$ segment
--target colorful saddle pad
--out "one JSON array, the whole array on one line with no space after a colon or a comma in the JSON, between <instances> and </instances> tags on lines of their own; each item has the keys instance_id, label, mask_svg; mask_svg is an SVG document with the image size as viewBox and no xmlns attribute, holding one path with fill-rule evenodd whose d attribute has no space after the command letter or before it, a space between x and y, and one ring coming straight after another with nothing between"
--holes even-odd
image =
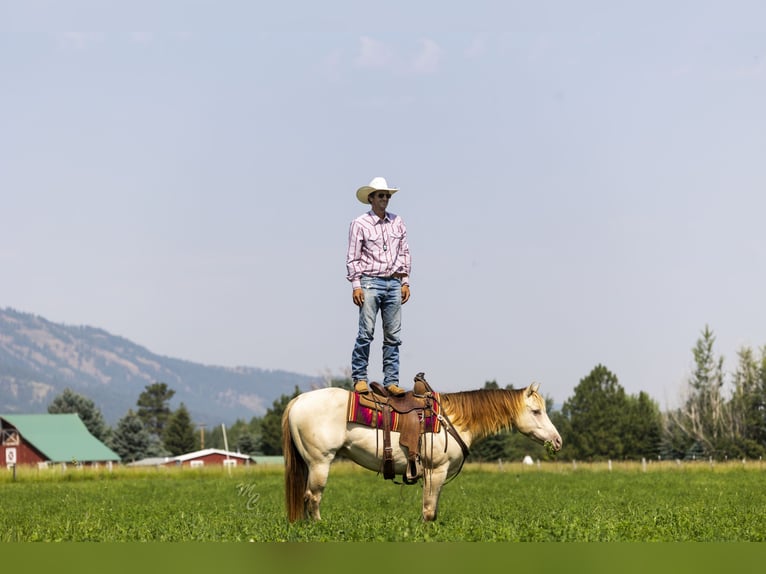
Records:
<instances>
[{"instance_id":1,"label":"colorful saddle pad","mask_svg":"<svg viewBox=\"0 0 766 574\"><path fill-rule=\"evenodd\" d=\"M358 393L350 391L347 413L347 421L375 428L384 429L382 404L380 409L368 406L369 400L364 398ZM430 408L416 409L416 413L420 420L424 420L423 432L439 433L441 423L437 417L439 413L438 392L433 394L435 400L430 401ZM412 413L399 413L391 408L390 417L390 427L392 431L400 432L402 417L410 417Z\"/></svg>"}]
</instances>

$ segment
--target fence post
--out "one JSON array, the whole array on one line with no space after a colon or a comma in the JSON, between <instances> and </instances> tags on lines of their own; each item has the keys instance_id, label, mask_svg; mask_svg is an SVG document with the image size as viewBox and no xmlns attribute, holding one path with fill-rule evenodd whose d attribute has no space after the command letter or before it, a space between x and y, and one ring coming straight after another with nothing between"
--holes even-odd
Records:
<instances>
[{"instance_id":1,"label":"fence post","mask_svg":"<svg viewBox=\"0 0 766 574\"><path fill-rule=\"evenodd\" d=\"M642 468L643 472L646 472L647 470L647 462L645 457L642 457Z\"/></svg>"},{"instance_id":2,"label":"fence post","mask_svg":"<svg viewBox=\"0 0 766 574\"><path fill-rule=\"evenodd\" d=\"M608 461L608 469L610 473L612 470L612 462L610 458Z\"/></svg>"}]
</instances>

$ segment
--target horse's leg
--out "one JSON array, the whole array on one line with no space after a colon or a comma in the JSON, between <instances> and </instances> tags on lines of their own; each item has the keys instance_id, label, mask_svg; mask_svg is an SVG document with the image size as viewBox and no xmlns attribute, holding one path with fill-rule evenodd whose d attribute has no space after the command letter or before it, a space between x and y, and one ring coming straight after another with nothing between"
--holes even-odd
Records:
<instances>
[{"instance_id":1,"label":"horse's leg","mask_svg":"<svg viewBox=\"0 0 766 574\"><path fill-rule=\"evenodd\" d=\"M422 518L425 522L430 522L435 520L437 516L439 498L441 489L447 477L448 464L435 468L431 471L425 470L424 474Z\"/></svg>"},{"instance_id":2,"label":"horse's leg","mask_svg":"<svg viewBox=\"0 0 766 574\"><path fill-rule=\"evenodd\" d=\"M320 506L322 497L327 481L332 460L332 458L315 461L310 465L307 483L307 489L305 495L305 506L307 519L321 520L320 511Z\"/></svg>"},{"instance_id":3,"label":"horse's leg","mask_svg":"<svg viewBox=\"0 0 766 574\"><path fill-rule=\"evenodd\" d=\"M283 423L283 429L287 424L288 435L295 448L296 456L305 462L299 487L294 485L288 496L288 505L292 510L291 516L299 514L306 518L319 520L321 499L329 475L331 462L346 440L347 428L346 415L349 393L342 389L330 387L301 394L292 400L286 411L287 422Z\"/></svg>"}]
</instances>

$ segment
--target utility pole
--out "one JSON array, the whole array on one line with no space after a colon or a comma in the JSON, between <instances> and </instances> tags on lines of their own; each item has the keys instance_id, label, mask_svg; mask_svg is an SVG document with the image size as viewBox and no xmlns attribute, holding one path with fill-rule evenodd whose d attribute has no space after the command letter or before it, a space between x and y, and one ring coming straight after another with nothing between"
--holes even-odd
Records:
<instances>
[{"instance_id":1,"label":"utility pole","mask_svg":"<svg viewBox=\"0 0 766 574\"><path fill-rule=\"evenodd\" d=\"M200 450L204 450L204 429L207 425L203 423L201 423L198 425L200 429Z\"/></svg>"}]
</instances>

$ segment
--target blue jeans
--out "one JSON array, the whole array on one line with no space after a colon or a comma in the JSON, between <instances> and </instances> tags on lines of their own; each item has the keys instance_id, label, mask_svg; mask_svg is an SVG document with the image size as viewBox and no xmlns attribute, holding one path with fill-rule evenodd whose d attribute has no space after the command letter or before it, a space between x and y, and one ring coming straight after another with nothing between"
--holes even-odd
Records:
<instances>
[{"instance_id":1,"label":"blue jeans","mask_svg":"<svg viewBox=\"0 0 766 574\"><path fill-rule=\"evenodd\" d=\"M359 329L352 355L352 381L367 380L367 369L369 361L370 347L374 337L375 323L379 310L381 315L383 331L382 362L384 377L384 385L399 384L399 354L401 323L401 280L397 278L385 278L362 276L361 285L364 292L364 302L359 311Z\"/></svg>"}]
</instances>

